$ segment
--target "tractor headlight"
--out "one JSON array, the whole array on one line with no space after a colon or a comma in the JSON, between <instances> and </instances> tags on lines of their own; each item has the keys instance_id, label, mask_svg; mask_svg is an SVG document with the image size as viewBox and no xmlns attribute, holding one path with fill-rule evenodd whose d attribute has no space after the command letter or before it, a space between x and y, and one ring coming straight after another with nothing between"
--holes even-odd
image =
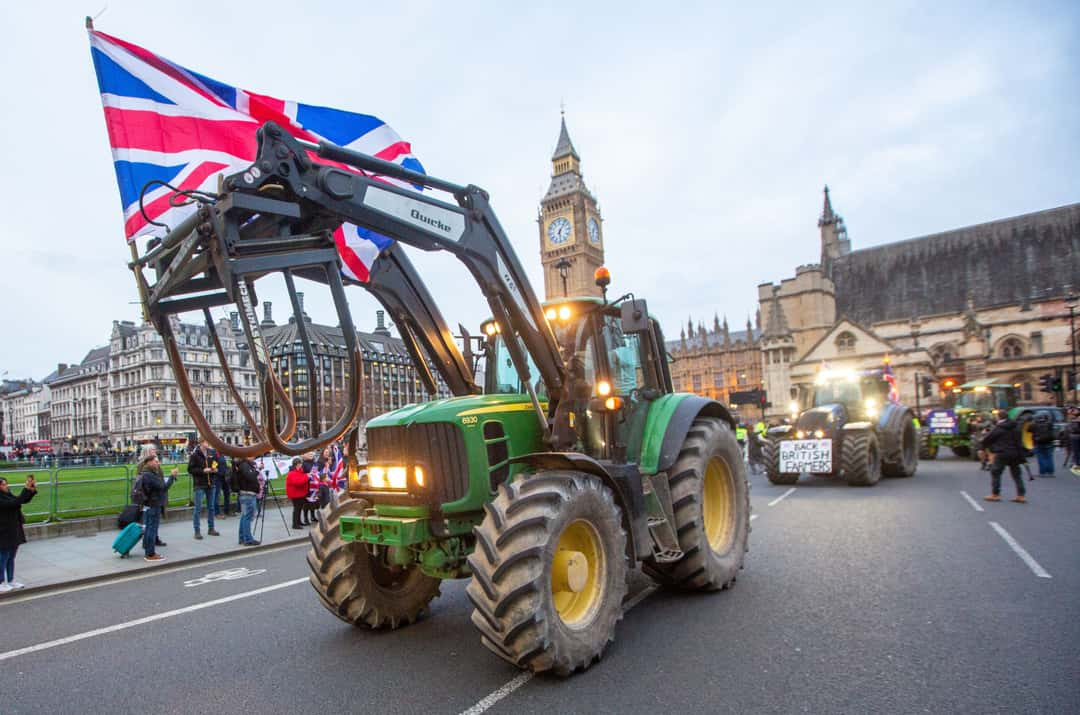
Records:
<instances>
[{"instance_id":1,"label":"tractor headlight","mask_svg":"<svg viewBox=\"0 0 1080 715\"><path fill-rule=\"evenodd\" d=\"M867 416L872 418L876 416L878 412L878 408L877 401L873 398L866 398L864 403Z\"/></svg>"},{"instance_id":2,"label":"tractor headlight","mask_svg":"<svg viewBox=\"0 0 1080 715\"><path fill-rule=\"evenodd\" d=\"M369 468L368 473L368 483L371 488L376 489L390 489L403 490L407 488L407 469L403 466L374 466Z\"/></svg>"},{"instance_id":3,"label":"tractor headlight","mask_svg":"<svg viewBox=\"0 0 1080 715\"><path fill-rule=\"evenodd\" d=\"M803 439L806 437L806 433L802 430L797 430L796 433L796 438L799 439Z\"/></svg>"},{"instance_id":4,"label":"tractor headlight","mask_svg":"<svg viewBox=\"0 0 1080 715\"><path fill-rule=\"evenodd\" d=\"M823 439L825 436L824 430L819 429L814 432L814 437L817 439Z\"/></svg>"}]
</instances>

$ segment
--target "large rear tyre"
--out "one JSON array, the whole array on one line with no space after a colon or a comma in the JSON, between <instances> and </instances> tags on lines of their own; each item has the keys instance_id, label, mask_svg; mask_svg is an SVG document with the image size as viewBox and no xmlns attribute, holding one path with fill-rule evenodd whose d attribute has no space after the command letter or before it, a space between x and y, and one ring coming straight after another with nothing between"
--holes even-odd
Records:
<instances>
[{"instance_id":1,"label":"large rear tyre","mask_svg":"<svg viewBox=\"0 0 1080 715\"><path fill-rule=\"evenodd\" d=\"M781 473L780 468L780 449L779 440L766 439L763 448L766 475L768 479L772 484L781 485L791 485L796 483L799 478L800 474L789 474Z\"/></svg>"},{"instance_id":2,"label":"large rear tyre","mask_svg":"<svg viewBox=\"0 0 1080 715\"><path fill-rule=\"evenodd\" d=\"M676 532L684 557L673 563L644 562L643 569L663 584L681 589L715 591L733 586L748 548L750 511L748 487L740 449L729 426L719 418L699 417L692 425L683 444L678 458L669 473Z\"/></svg>"},{"instance_id":3,"label":"large rear tyre","mask_svg":"<svg viewBox=\"0 0 1080 715\"><path fill-rule=\"evenodd\" d=\"M925 431L921 431L919 437L920 448L919 449L919 460L933 460L937 457L939 446L931 443L929 433Z\"/></svg>"},{"instance_id":4,"label":"large rear tyre","mask_svg":"<svg viewBox=\"0 0 1080 715\"><path fill-rule=\"evenodd\" d=\"M318 523L309 534L312 546L307 555L307 562L311 570L310 581L324 606L340 619L353 625L378 629L395 629L415 622L439 593L440 580L423 574L418 566L404 567L387 565L379 555L372 555L364 543L342 541L340 534L340 517L362 514L367 505L365 501L331 492L331 502L318 512Z\"/></svg>"},{"instance_id":5,"label":"large rear tyre","mask_svg":"<svg viewBox=\"0 0 1080 715\"><path fill-rule=\"evenodd\" d=\"M874 486L881 478L881 466L880 453L876 436L873 432L868 430L844 433L841 464L844 477L850 486Z\"/></svg>"},{"instance_id":6,"label":"large rear tyre","mask_svg":"<svg viewBox=\"0 0 1080 715\"><path fill-rule=\"evenodd\" d=\"M486 515L482 524L474 529L478 544L468 559L473 574L466 591L474 607L471 620L480 633L482 643L495 654L518 667L536 672L550 671L564 676L589 667L613 639L615 626L622 615L622 602L627 590L626 534L622 526L621 512L610 491L596 476L572 471L552 470L529 475L500 486L496 498L485 505Z\"/></svg>"},{"instance_id":7,"label":"large rear tyre","mask_svg":"<svg viewBox=\"0 0 1080 715\"><path fill-rule=\"evenodd\" d=\"M973 458L974 453L968 445L961 445L959 446L954 446L950 449L955 456L963 458Z\"/></svg>"},{"instance_id":8,"label":"large rear tyre","mask_svg":"<svg viewBox=\"0 0 1080 715\"><path fill-rule=\"evenodd\" d=\"M901 427L898 461L882 463L882 472L885 477L899 478L910 477L914 475L918 467L919 435L912 420L904 417Z\"/></svg>"}]
</instances>

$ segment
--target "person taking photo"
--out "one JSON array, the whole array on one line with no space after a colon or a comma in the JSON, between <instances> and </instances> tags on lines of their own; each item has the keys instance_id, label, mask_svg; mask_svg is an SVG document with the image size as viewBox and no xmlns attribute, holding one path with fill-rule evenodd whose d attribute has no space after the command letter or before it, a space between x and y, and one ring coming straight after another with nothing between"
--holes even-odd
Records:
<instances>
[{"instance_id":1,"label":"person taking photo","mask_svg":"<svg viewBox=\"0 0 1080 715\"><path fill-rule=\"evenodd\" d=\"M23 588L24 584L14 579L14 563L18 546L27 541L23 527L25 521L20 507L33 499L37 492L34 476L30 474L26 479L24 487L18 496L12 493L6 478L0 477L0 593Z\"/></svg>"}]
</instances>

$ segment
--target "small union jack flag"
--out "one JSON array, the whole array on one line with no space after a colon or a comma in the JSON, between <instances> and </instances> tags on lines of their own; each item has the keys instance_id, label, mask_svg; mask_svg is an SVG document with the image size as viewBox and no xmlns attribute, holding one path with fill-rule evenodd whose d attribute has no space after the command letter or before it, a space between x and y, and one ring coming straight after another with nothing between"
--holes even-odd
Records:
<instances>
[{"instance_id":1,"label":"small union jack flag","mask_svg":"<svg viewBox=\"0 0 1080 715\"><path fill-rule=\"evenodd\" d=\"M89 37L121 196L127 240L165 233L154 221L174 226L195 210L193 206L173 206L174 190L161 185L152 186L139 201L145 185L154 180L168 183L180 190L216 191L219 174L236 172L252 164L257 147L255 129L270 119L289 129L295 137L314 142L325 140L422 172L424 168L411 152L411 147L388 124L373 116L277 99L230 86L179 65L133 44L90 28ZM351 224L344 224L334 235L345 277L364 282L375 259L391 240ZM411 184L384 177L376 177L389 183L415 189Z\"/></svg>"}]
</instances>

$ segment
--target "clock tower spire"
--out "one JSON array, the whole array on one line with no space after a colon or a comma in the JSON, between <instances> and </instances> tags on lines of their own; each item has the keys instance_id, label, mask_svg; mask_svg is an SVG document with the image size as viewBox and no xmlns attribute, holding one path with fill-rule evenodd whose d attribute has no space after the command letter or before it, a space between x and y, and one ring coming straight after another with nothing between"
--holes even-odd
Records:
<instances>
[{"instance_id":1,"label":"clock tower spire","mask_svg":"<svg viewBox=\"0 0 1080 715\"><path fill-rule=\"evenodd\" d=\"M585 185L580 166L580 158L570 138L563 113L559 135L552 159L552 177L548 190L540 203L539 223L541 260L544 272L545 297L550 300L566 296L601 296L601 290L594 284L593 273L604 261L602 220L596 200Z\"/></svg>"}]
</instances>

